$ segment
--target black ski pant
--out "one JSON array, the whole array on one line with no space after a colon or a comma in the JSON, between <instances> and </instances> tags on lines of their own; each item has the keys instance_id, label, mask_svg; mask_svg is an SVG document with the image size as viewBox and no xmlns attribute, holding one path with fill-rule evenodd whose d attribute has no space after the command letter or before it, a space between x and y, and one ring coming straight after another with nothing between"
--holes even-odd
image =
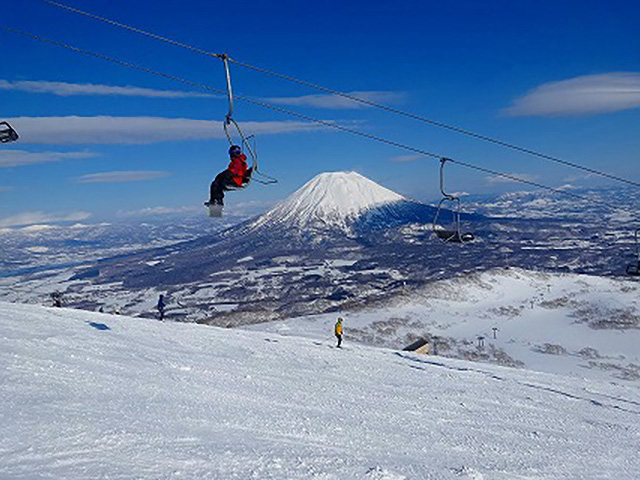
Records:
<instances>
[{"instance_id":1,"label":"black ski pant","mask_svg":"<svg viewBox=\"0 0 640 480\"><path fill-rule=\"evenodd\" d=\"M227 169L217 175L211 184L210 189L210 196L209 203L215 203L223 206L224 192L230 189L230 187L238 187L238 186L233 179L233 174ZM243 179L243 185L248 182L251 176L253 167L248 169Z\"/></svg>"},{"instance_id":2,"label":"black ski pant","mask_svg":"<svg viewBox=\"0 0 640 480\"><path fill-rule=\"evenodd\" d=\"M233 185L236 185L233 180L233 176L229 170L225 170L217 175L211 184L210 189L210 196L209 203L216 203L222 205L224 197L224 191L229 189L227 188Z\"/></svg>"},{"instance_id":3,"label":"black ski pant","mask_svg":"<svg viewBox=\"0 0 640 480\"><path fill-rule=\"evenodd\" d=\"M336 337L338 341L337 347L341 347L342 339L342 335L336 334Z\"/></svg>"}]
</instances>

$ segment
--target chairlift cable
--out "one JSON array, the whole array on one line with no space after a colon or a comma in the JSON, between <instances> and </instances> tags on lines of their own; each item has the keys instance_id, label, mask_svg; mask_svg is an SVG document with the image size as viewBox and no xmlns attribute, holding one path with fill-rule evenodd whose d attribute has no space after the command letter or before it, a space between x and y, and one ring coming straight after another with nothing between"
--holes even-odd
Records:
<instances>
[{"instance_id":1,"label":"chairlift cable","mask_svg":"<svg viewBox=\"0 0 640 480\"><path fill-rule=\"evenodd\" d=\"M226 95L226 92L207 85L153 69L67 44L0 24L0 29L19 35L70 50L78 53L137 70L217 94ZM439 160L445 156L348 127L334 122L315 118L249 97L238 95L233 98L278 112L329 128L338 130L428 157L435 158ZM515 175L501 172L463 161L448 158L453 163L471 169L551 192L590 202L593 201L589 197L521 178ZM630 213L632 212L611 203L601 202L601 204L615 210Z\"/></svg>"},{"instance_id":2,"label":"chairlift cable","mask_svg":"<svg viewBox=\"0 0 640 480\"><path fill-rule=\"evenodd\" d=\"M589 173L637 187L640 187L640 183L617 176L606 172L582 165L534 150L459 127L435 120L413 113L358 97L354 95L326 87L256 66L230 58L231 62L242 67L279 78L351 100L362 104L429 124L497 145L503 147L576 169Z\"/></svg>"},{"instance_id":3,"label":"chairlift cable","mask_svg":"<svg viewBox=\"0 0 640 480\"><path fill-rule=\"evenodd\" d=\"M3 30L35 40L63 48L85 55L144 72L177 82L205 89L214 93L222 95L226 95L225 91L206 86L180 77L155 70L129 62L105 55L84 49L75 46L23 31L10 27L4 25L0 25Z\"/></svg>"},{"instance_id":4,"label":"chairlift cable","mask_svg":"<svg viewBox=\"0 0 640 480\"><path fill-rule=\"evenodd\" d=\"M217 58L222 58L223 54L219 54L207 51L198 47L174 40L167 37L156 34L119 22L85 11L78 9L62 3L51 0L43 0L43 1L57 7L95 19L111 25L131 31L179 47L204 55Z\"/></svg>"},{"instance_id":5,"label":"chairlift cable","mask_svg":"<svg viewBox=\"0 0 640 480\"><path fill-rule=\"evenodd\" d=\"M366 99L360 98L355 95L343 92L311 82L253 65L228 57L228 62L268 75L344 98L372 107L445 129L516 151L582 171L636 187L640 187L640 183L607 172L582 165L531 149L439 121ZM54 6L85 16L146 36L210 57L223 58L226 54L217 54L192 45L187 44L119 22L52 0L42 0Z\"/></svg>"}]
</instances>

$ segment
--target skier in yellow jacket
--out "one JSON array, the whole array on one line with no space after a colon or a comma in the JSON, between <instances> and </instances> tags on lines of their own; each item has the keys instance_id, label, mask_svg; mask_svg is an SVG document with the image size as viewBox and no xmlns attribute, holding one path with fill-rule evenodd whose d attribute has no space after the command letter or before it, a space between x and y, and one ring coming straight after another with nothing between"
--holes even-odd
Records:
<instances>
[{"instance_id":1,"label":"skier in yellow jacket","mask_svg":"<svg viewBox=\"0 0 640 480\"><path fill-rule=\"evenodd\" d=\"M340 317L338 317L338 319L336 323L334 328L335 336L336 336L338 341L337 346L339 348L341 348L342 338L342 320L344 320Z\"/></svg>"}]
</instances>

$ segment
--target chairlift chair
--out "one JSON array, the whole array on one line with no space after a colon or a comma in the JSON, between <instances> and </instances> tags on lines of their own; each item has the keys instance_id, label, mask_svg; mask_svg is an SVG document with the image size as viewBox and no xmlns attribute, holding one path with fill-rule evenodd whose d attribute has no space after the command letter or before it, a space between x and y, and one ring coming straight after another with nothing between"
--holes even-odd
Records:
<instances>
[{"instance_id":1,"label":"chairlift chair","mask_svg":"<svg viewBox=\"0 0 640 480\"><path fill-rule=\"evenodd\" d=\"M18 140L19 136L17 132L11 126L8 122L2 121L0 124L0 143L7 143L12 142Z\"/></svg>"},{"instance_id":2,"label":"chairlift chair","mask_svg":"<svg viewBox=\"0 0 640 480\"><path fill-rule=\"evenodd\" d=\"M251 160L251 174L243 185L227 187L227 190L240 190L246 188L252 180L262 184L270 184L277 183L277 179L269 176L258 171L258 158L255 137L252 135L246 136L237 122L233 119L234 105L234 99L229 66L229 58L225 53L222 57L225 70L226 78L229 109L223 124L224 132L231 146L239 144L244 152L246 152ZM236 142L233 138L237 136L240 141Z\"/></svg>"},{"instance_id":3,"label":"chairlift chair","mask_svg":"<svg viewBox=\"0 0 640 480\"><path fill-rule=\"evenodd\" d=\"M640 229L636 229L634 233L635 246L636 256L636 262L628 264L626 268L626 274L632 276L640 276L640 247L638 235L639 235Z\"/></svg>"},{"instance_id":4,"label":"chairlift chair","mask_svg":"<svg viewBox=\"0 0 640 480\"><path fill-rule=\"evenodd\" d=\"M626 274L632 276L640 276L640 262L636 262L638 263L632 263L627 265L626 270Z\"/></svg>"},{"instance_id":5,"label":"chairlift chair","mask_svg":"<svg viewBox=\"0 0 640 480\"><path fill-rule=\"evenodd\" d=\"M447 158L441 158L440 173L440 190L443 197L439 202L436 214L433 223L433 230L437 237L442 241L463 244L474 240L474 235L470 232L462 232L461 227L461 203L460 198L454 195L446 193L444 189L444 169L446 162L452 160ZM448 228L438 224L438 221L445 202L455 202L456 208L452 211L454 218L454 223Z\"/></svg>"}]
</instances>

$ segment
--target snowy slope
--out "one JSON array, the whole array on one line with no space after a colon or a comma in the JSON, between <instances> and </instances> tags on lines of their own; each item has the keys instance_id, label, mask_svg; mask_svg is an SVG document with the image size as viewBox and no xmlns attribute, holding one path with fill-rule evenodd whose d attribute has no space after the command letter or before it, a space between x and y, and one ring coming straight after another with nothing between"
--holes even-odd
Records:
<instances>
[{"instance_id":1,"label":"snowy slope","mask_svg":"<svg viewBox=\"0 0 640 480\"><path fill-rule=\"evenodd\" d=\"M347 338L364 343L399 348L409 345L418 337L430 338L436 336L436 347L441 355L524 367L535 370L593 378L640 381L640 284L632 281L583 275L543 273L518 269L495 269L486 272L463 275L453 279L435 282L417 290L407 289L404 294L357 309L342 311ZM318 338L331 330L336 314L331 313L262 324L251 327L256 330ZM478 336L484 337L484 348L478 348Z\"/></svg>"},{"instance_id":2,"label":"snowy slope","mask_svg":"<svg viewBox=\"0 0 640 480\"><path fill-rule=\"evenodd\" d=\"M378 184L356 172L330 172L319 174L271 210L256 220L252 227L257 228L268 224L275 225L285 225L289 228L298 228L303 230L320 227L325 228L334 227L345 230L353 219L368 210L396 202L407 201L404 197Z\"/></svg>"},{"instance_id":3,"label":"snowy slope","mask_svg":"<svg viewBox=\"0 0 640 480\"><path fill-rule=\"evenodd\" d=\"M343 351L328 347L331 342L185 324L167 323L79 311L0 303L0 479L62 478L67 479L312 479L546 479L636 479L640 470L639 443L640 390L634 387L548 375L442 358L407 355L390 350L350 346Z\"/></svg>"}]
</instances>

